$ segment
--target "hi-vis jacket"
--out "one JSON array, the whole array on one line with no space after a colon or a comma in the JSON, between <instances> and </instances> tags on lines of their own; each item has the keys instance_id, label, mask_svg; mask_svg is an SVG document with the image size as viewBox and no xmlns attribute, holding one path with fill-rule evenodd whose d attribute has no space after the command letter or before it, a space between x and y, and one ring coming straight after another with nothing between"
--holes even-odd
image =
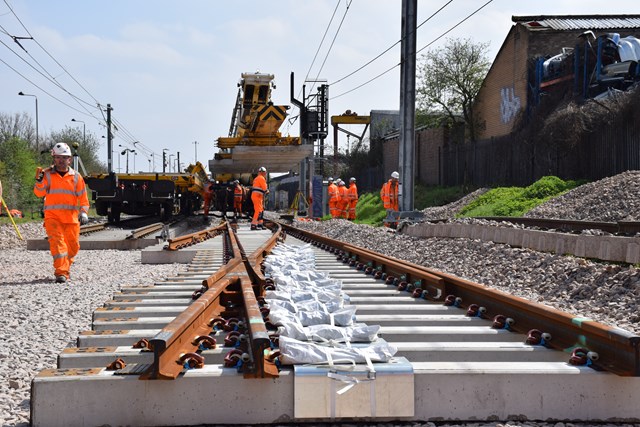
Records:
<instances>
[{"instance_id":1,"label":"hi-vis jacket","mask_svg":"<svg viewBox=\"0 0 640 427\"><path fill-rule=\"evenodd\" d=\"M397 211L399 210L398 195L398 182L394 183L391 179L383 184L380 194L385 209L391 209Z\"/></svg>"},{"instance_id":2,"label":"hi-vis jacket","mask_svg":"<svg viewBox=\"0 0 640 427\"><path fill-rule=\"evenodd\" d=\"M81 175L71 167L63 177L52 168L47 168L44 172L44 179L40 182L36 182L34 186L34 194L38 197L45 197L44 210L44 214L45 220L49 218L54 219L62 223L73 223L78 224L78 213L82 211L88 214L89 206L85 183Z\"/></svg>"}]
</instances>

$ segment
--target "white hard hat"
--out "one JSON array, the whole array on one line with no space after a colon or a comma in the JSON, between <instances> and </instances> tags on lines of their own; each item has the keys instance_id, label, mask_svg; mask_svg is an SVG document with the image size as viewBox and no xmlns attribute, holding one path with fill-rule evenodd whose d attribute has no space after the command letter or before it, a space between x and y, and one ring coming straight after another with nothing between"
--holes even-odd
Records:
<instances>
[{"instance_id":1,"label":"white hard hat","mask_svg":"<svg viewBox=\"0 0 640 427\"><path fill-rule=\"evenodd\" d=\"M59 156L72 156L72 154L69 146L65 143L56 143L53 147L51 151L52 156L56 155Z\"/></svg>"},{"instance_id":2,"label":"white hard hat","mask_svg":"<svg viewBox=\"0 0 640 427\"><path fill-rule=\"evenodd\" d=\"M333 181L333 179L334 178L330 177L329 176L328 181Z\"/></svg>"},{"instance_id":3,"label":"white hard hat","mask_svg":"<svg viewBox=\"0 0 640 427\"><path fill-rule=\"evenodd\" d=\"M338 185L345 185L345 182L341 180L339 180Z\"/></svg>"},{"instance_id":4,"label":"white hard hat","mask_svg":"<svg viewBox=\"0 0 640 427\"><path fill-rule=\"evenodd\" d=\"M399 179L399 173L397 171L393 171L395 172L392 172L391 177L397 179Z\"/></svg>"},{"instance_id":5,"label":"white hard hat","mask_svg":"<svg viewBox=\"0 0 640 427\"><path fill-rule=\"evenodd\" d=\"M350 182L355 182L356 180L356 178L355 177L351 177L350 180Z\"/></svg>"},{"instance_id":6,"label":"white hard hat","mask_svg":"<svg viewBox=\"0 0 640 427\"><path fill-rule=\"evenodd\" d=\"M267 171L265 167L260 167L259 170L259 172L265 172Z\"/></svg>"}]
</instances>

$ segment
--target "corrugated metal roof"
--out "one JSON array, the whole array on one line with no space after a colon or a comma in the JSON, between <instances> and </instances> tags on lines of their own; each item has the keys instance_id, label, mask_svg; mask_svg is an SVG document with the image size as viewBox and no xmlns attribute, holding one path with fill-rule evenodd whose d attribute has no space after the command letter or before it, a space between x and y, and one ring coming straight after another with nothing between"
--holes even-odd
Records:
<instances>
[{"instance_id":1,"label":"corrugated metal roof","mask_svg":"<svg viewBox=\"0 0 640 427\"><path fill-rule=\"evenodd\" d=\"M587 29L600 30L623 28L640 28L640 15L544 15L540 16L512 16L512 22L520 23L533 29L540 28L547 28L555 30L589 30Z\"/></svg>"}]
</instances>

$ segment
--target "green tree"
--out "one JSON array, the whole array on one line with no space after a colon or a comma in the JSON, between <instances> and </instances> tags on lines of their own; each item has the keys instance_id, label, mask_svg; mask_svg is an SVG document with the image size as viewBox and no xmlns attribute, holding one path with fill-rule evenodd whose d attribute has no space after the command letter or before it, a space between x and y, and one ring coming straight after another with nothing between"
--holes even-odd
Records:
<instances>
[{"instance_id":1,"label":"green tree","mask_svg":"<svg viewBox=\"0 0 640 427\"><path fill-rule=\"evenodd\" d=\"M418 85L416 93L419 122L434 125L451 125L460 119L460 115L464 120L468 137L472 140L476 140L476 128L479 118L474 117L473 104L490 66L490 62L487 58L488 43L475 43L470 39L448 39L443 47L431 50L422 56L418 66Z\"/></svg>"},{"instance_id":2,"label":"green tree","mask_svg":"<svg viewBox=\"0 0 640 427\"><path fill-rule=\"evenodd\" d=\"M98 154L100 147L100 143L94 134L90 133L83 135L83 131L74 127L66 127L65 129L56 132L52 132L50 138L51 142L63 142L68 144L72 149L72 151L76 152L82 161L87 173L106 172L107 166L100 161ZM80 168L82 174L83 172Z\"/></svg>"},{"instance_id":3,"label":"green tree","mask_svg":"<svg viewBox=\"0 0 640 427\"><path fill-rule=\"evenodd\" d=\"M34 209L38 205L38 201L33 192L33 188L36 166L35 152L29 147L29 143L25 140L17 137L13 137L3 141L0 145L0 179L3 184L3 197L10 208L16 208L26 212L29 208Z\"/></svg>"}]
</instances>

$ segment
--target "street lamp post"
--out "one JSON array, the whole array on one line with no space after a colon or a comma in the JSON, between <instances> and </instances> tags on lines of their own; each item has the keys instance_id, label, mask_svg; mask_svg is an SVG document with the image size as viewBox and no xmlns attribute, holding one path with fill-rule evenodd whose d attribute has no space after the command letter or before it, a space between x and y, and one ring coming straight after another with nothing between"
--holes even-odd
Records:
<instances>
[{"instance_id":1,"label":"street lamp post","mask_svg":"<svg viewBox=\"0 0 640 427\"><path fill-rule=\"evenodd\" d=\"M173 154L171 154L167 157L169 157L169 162L168 160L169 167L169 171L170 173L172 169L171 158L172 157L176 155Z\"/></svg>"},{"instance_id":2,"label":"street lamp post","mask_svg":"<svg viewBox=\"0 0 640 427\"><path fill-rule=\"evenodd\" d=\"M87 146L86 145L86 125L84 121L77 120L74 118L72 118L71 121L73 122L82 123L83 125L83 147ZM78 164L77 155L77 151L76 154L74 156L74 169L78 170L77 169L78 167L77 162Z\"/></svg>"},{"instance_id":3,"label":"street lamp post","mask_svg":"<svg viewBox=\"0 0 640 427\"><path fill-rule=\"evenodd\" d=\"M134 156L133 159L133 173L136 173L136 168L135 164L137 155L137 153L134 149L133 151Z\"/></svg>"},{"instance_id":4,"label":"street lamp post","mask_svg":"<svg viewBox=\"0 0 640 427\"><path fill-rule=\"evenodd\" d=\"M18 95L23 96L33 96L35 99L35 106L36 116L35 114L36 122L36 152L40 153L39 152L39 136L38 115L38 99L36 95L29 94L25 94L22 91L18 93Z\"/></svg>"},{"instance_id":5,"label":"street lamp post","mask_svg":"<svg viewBox=\"0 0 640 427\"><path fill-rule=\"evenodd\" d=\"M126 172L128 175L129 171L129 153L135 153L135 150L134 150L127 148L120 153L123 155L127 154L126 155Z\"/></svg>"}]
</instances>

